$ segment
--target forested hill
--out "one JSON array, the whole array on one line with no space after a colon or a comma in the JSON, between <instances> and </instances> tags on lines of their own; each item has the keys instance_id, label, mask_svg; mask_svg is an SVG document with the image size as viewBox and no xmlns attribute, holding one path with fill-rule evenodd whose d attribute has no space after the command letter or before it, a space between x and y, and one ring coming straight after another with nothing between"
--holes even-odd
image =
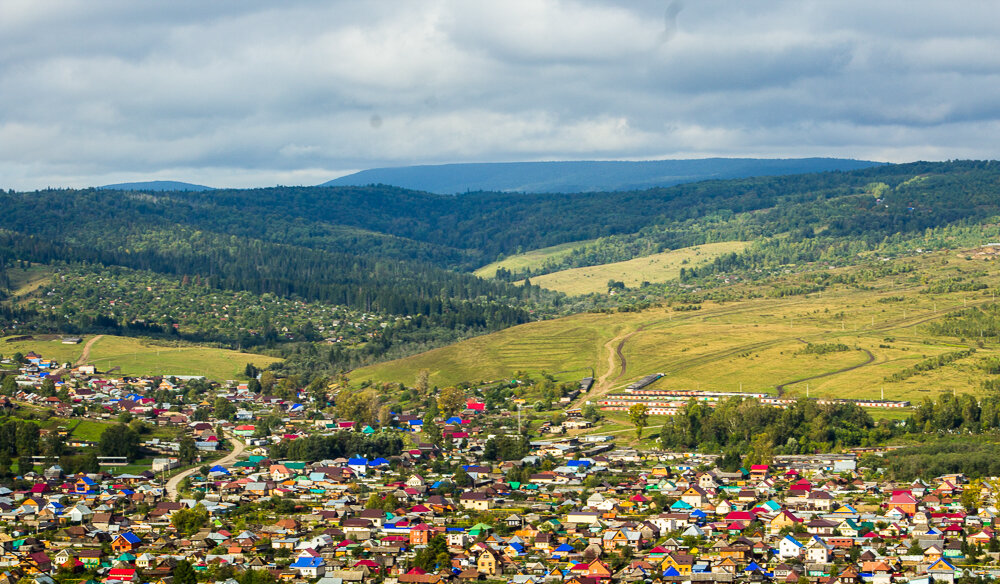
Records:
<instances>
[{"instance_id":1,"label":"forested hill","mask_svg":"<svg viewBox=\"0 0 1000 584\"><path fill-rule=\"evenodd\" d=\"M871 251L893 238L914 237L939 227L976 224L1000 215L1000 163L967 161L878 166L859 170L702 182L639 191L565 194L476 193L455 197L382 186L354 187L282 187L249 190L171 191L86 189L1 193L0 267L31 264L116 266L224 291L266 294L404 318L414 342L438 342L444 330L472 334L588 307L586 303L528 287L472 276L471 271L504 255L574 241L597 240L563 260L574 266L604 263L714 241L750 241L754 244L701 270L752 270L821 258L851 263L860 251ZM85 333L92 315L59 313L54 307L43 325ZM32 315L0 302L0 329L15 320L34 323ZM376 355L395 342L389 332L372 340L368 348ZM11 288L11 280L0 272L0 288ZM109 318L122 318L105 304L102 309Z\"/></svg>"},{"instance_id":2,"label":"forested hill","mask_svg":"<svg viewBox=\"0 0 1000 584\"><path fill-rule=\"evenodd\" d=\"M700 181L822 172L855 170L880 165L876 162L832 158L770 159L711 158L707 159L643 161L575 161L553 162L473 163L380 168L366 170L329 181L320 186L356 186L383 184L440 194L457 194L482 191L538 193L563 193L640 190Z\"/></svg>"},{"instance_id":3,"label":"forested hill","mask_svg":"<svg viewBox=\"0 0 1000 584\"><path fill-rule=\"evenodd\" d=\"M114 190L133 190L156 191L201 191L212 190L212 187L184 182L172 181L147 181L141 182L120 183L102 186L101 189Z\"/></svg>"}]
</instances>

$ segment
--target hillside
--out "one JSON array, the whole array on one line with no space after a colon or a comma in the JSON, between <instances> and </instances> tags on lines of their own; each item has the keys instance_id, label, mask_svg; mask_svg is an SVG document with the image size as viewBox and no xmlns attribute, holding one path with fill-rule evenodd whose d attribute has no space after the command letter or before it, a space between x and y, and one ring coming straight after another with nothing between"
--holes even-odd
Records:
<instances>
[{"instance_id":1,"label":"hillside","mask_svg":"<svg viewBox=\"0 0 1000 584\"><path fill-rule=\"evenodd\" d=\"M479 193L456 197L389 187L278 187L269 189L147 192L91 189L0 193L6 220L0 234L0 328L11 331L128 335L206 343L237 350L251 348L290 358L286 365L303 375L346 370L519 325L592 310L640 310L653 304L744 300L750 295L801 296L819 288L815 282L797 282L754 293L735 284L760 285L804 268L847 268L880 256L901 257L917 249L936 250L978 245L1000 215L1000 165L987 160L876 166L852 171L706 181L638 191L556 194ZM661 253L718 245L721 252L669 261ZM547 284L572 296L539 287L536 283L587 272L567 285ZM471 272L495 261L507 262L489 279ZM613 296L600 293L610 280L623 283ZM596 286L576 288L580 281L598 282ZM531 287L515 284L528 276Z\"/></svg>"},{"instance_id":2,"label":"hillside","mask_svg":"<svg viewBox=\"0 0 1000 584\"><path fill-rule=\"evenodd\" d=\"M659 283L677 279L682 268L696 268L710 263L722 255L736 253L748 247L749 242L722 242L712 243L654 254L624 261L552 272L532 278L531 283L542 288L572 295L608 293L610 281L618 282L628 288L637 288L646 283ZM518 256L510 259L515 260Z\"/></svg>"},{"instance_id":3,"label":"hillside","mask_svg":"<svg viewBox=\"0 0 1000 584\"><path fill-rule=\"evenodd\" d=\"M976 324L986 335L975 339L933 328L953 324L965 311L994 306L994 290L1000 283L993 255L972 250L903 256L836 270L816 267L760 285L736 284L748 299L730 302L701 302L695 311L684 305L654 307L634 312L584 314L524 325L415 356L360 369L351 374L352 381L411 382L422 368L429 370L432 383L441 385L509 378L519 371L537 376L544 370L563 382L593 374L599 380L593 396L621 387L650 373L665 372L655 389L777 392L779 386L788 395L817 396L875 398L915 400L944 391L984 393L983 385L996 377L985 364L1000 355L1000 330ZM777 298L768 292L820 278L826 284L810 293ZM975 354L925 371L912 371L921 362L973 347ZM842 349L818 354L804 351L809 343L819 346L845 345Z\"/></svg>"},{"instance_id":4,"label":"hillside","mask_svg":"<svg viewBox=\"0 0 1000 584\"><path fill-rule=\"evenodd\" d=\"M475 163L415 166L369 169L329 181L319 186L358 186L382 184L439 194L457 194L482 191L534 193L569 193L640 190L700 181L862 169L882 164L877 162L827 158L789 159L742 159L712 158L687 160Z\"/></svg>"}]
</instances>

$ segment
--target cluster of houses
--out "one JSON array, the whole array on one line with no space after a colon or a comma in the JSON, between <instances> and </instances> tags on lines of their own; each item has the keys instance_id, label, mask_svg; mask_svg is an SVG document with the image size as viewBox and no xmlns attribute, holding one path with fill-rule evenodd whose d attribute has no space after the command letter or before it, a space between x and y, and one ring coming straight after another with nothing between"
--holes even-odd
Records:
<instances>
[{"instance_id":1,"label":"cluster of houses","mask_svg":"<svg viewBox=\"0 0 1000 584\"><path fill-rule=\"evenodd\" d=\"M787 456L731 473L713 469L714 456L647 452L618 448L610 436L590 435L531 441L529 454L514 460L485 462L486 444L495 437L483 404L471 399L462 413L439 421L443 440L429 440L418 415L393 414L393 430L385 430L315 413L307 418L302 403L254 394L235 382L214 392L237 406L236 420L194 420L199 403L167 408L146 395L154 390L179 391L182 384L163 378L116 380L80 375L68 390L71 403L97 403L111 416L125 411L161 426L176 426L192 433L203 451L218 445L217 427L249 445L244 455L231 464L210 464L192 475L177 499L170 497L163 476L176 465L176 443L148 441L147 448L163 453L150 470L139 474L64 475L56 464L0 488L0 584L22 580L48 584L67 575L112 584L171 584L178 562L189 561L202 579L227 581L245 570L267 570L280 582L332 584L368 581L429 584L489 581L513 584L609 584L621 582L788 582L818 584L958 581L962 577L994 577L1000 546L993 531L998 501L997 482L967 480L961 474L902 483L862 478L852 454ZM275 444L315 434L401 432L407 444L402 453L317 460L274 459ZM265 435L256 431L261 416L281 413L281 425ZM205 517L194 531L177 528L193 509ZM579 429L586 421L571 415L549 434ZM15 402L30 401L37 395L25 384Z\"/></svg>"},{"instance_id":2,"label":"cluster of houses","mask_svg":"<svg viewBox=\"0 0 1000 584\"><path fill-rule=\"evenodd\" d=\"M307 463L252 455L229 466L217 465L192 481L191 490L172 502L155 473L64 477L55 468L27 478L30 488L0 490L0 569L10 581L27 578L45 584L56 575L76 572L102 582L170 584L174 566L185 559L206 577L249 569L268 570L280 581L337 584L374 580L401 583L495 581L513 584L649 582L808 582L816 584L955 581L965 575L992 576L1000 548L993 530L997 494L991 481L970 483L961 474L902 484L864 480L852 470L837 470L822 456L731 472L696 470L690 457L613 450L593 457L541 455L538 448L523 459L487 464L430 448L387 458L355 457ZM208 519L197 533L180 533L174 526L173 515L201 508ZM288 500L283 512L258 511L251 522L240 511L250 504ZM432 563L416 561L423 549L441 549ZM506 478L519 469L519 481ZM844 456L833 458L844 468Z\"/></svg>"}]
</instances>

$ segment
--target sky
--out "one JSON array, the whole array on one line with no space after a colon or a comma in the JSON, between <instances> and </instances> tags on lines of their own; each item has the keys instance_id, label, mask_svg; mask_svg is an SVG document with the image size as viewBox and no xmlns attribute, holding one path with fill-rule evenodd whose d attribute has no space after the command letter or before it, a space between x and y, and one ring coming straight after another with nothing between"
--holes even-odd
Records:
<instances>
[{"instance_id":1,"label":"sky","mask_svg":"<svg viewBox=\"0 0 1000 584\"><path fill-rule=\"evenodd\" d=\"M627 0L419 0L352 2L297 0L1 0L0 5L0 187L27 190L49 187L83 187L138 180L178 180L218 187L317 184L351 172L374 167L465 162L556 160L637 160L709 157L841 157L895 162L1000 157L1000 3L993 1Z\"/></svg>"}]
</instances>

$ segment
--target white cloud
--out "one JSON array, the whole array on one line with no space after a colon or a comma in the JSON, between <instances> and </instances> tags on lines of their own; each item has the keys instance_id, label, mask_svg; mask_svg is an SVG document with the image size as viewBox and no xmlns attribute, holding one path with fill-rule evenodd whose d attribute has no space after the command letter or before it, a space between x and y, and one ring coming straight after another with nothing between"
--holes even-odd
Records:
<instances>
[{"instance_id":1,"label":"white cloud","mask_svg":"<svg viewBox=\"0 0 1000 584\"><path fill-rule=\"evenodd\" d=\"M125 3L113 0L4 0L0 10L0 186L22 188L166 178L223 186L319 183L352 168L461 161L726 156L842 156L891 160L1000 156L996 94L1000 86L1000 42L993 31L1000 9L996 3L767 1L740 4L718 0L570 0L337 2L240 0Z\"/></svg>"}]
</instances>

